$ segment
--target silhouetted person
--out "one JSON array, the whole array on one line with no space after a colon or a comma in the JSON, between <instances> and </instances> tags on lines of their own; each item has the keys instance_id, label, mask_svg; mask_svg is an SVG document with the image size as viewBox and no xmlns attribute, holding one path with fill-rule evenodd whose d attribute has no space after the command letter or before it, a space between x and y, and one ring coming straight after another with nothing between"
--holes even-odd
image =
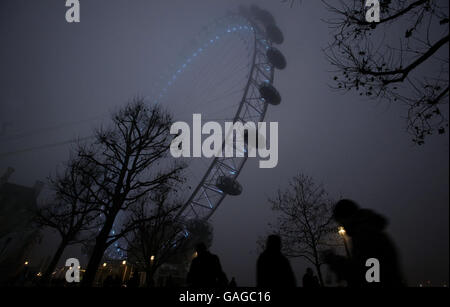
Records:
<instances>
[{"instance_id":1,"label":"silhouetted person","mask_svg":"<svg viewBox=\"0 0 450 307\"><path fill-rule=\"evenodd\" d=\"M166 282L165 286L169 288L174 287L174 284L172 275L169 275L166 280Z\"/></svg>"},{"instance_id":2,"label":"silhouetted person","mask_svg":"<svg viewBox=\"0 0 450 307\"><path fill-rule=\"evenodd\" d=\"M132 276L128 282L127 285L127 287L131 288L135 288L139 287L140 281L139 277L139 273L136 271L134 271Z\"/></svg>"},{"instance_id":3,"label":"silhouetted person","mask_svg":"<svg viewBox=\"0 0 450 307\"><path fill-rule=\"evenodd\" d=\"M119 275L114 275L112 282L112 287L121 287L121 279Z\"/></svg>"},{"instance_id":4,"label":"silhouetted person","mask_svg":"<svg viewBox=\"0 0 450 307\"><path fill-rule=\"evenodd\" d=\"M232 288L236 288L237 287L237 283L236 282L235 277L232 277L232 278L229 284L228 283L228 287Z\"/></svg>"},{"instance_id":5,"label":"silhouetted person","mask_svg":"<svg viewBox=\"0 0 450 307\"><path fill-rule=\"evenodd\" d=\"M312 268L307 268L305 275L303 277L303 287L306 288L319 288L320 286L317 276L314 275Z\"/></svg>"},{"instance_id":6,"label":"silhouetted person","mask_svg":"<svg viewBox=\"0 0 450 307\"><path fill-rule=\"evenodd\" d=\"M259 257L257 263L257 287L276 288L283 288L296 287L296 281L290 264L288 260L281 252L281 240L279 236L275 235L269 235L267 239L266 248Z\"/></svg>"},{"instance_id":7,"label":"silhouetted person","mask_svg":"<svg viewBox=\"0 0 450 307\"><path fill-rule=\"evenodd\" d=\"M201 287L205 288L212 287L225 287L228 283L226 276L222 269L220 261L218 257L208 251L204 243L199 243L196 247L197 257L194 258L191 263L190 269L187 276L187 285L194 287Z\"/></svg>"},{"instance_id":8,"label":"silhouetted person","mask_svg":"<svg viewBox=\"0 0 450 307\"><path fill-rule=\"evenodd\" d=\"M403 281L396 249L389 236L385 233L385 229L388 223L386 219L382 216L369 209L361 209L353 200L343 199L338 202L333 211L333 217L339 225L343 226L347 234L351 239L350 258L339 256L332 254L325 255L325 259L339 278L347 281L349 287L399 287L403 285ZM374 258L378 259L380 266L380 283L373 282L369 283L366 279L366 272L371 268L366 266L366 261L370 258Z\"/></svg>"},{"instance_id":9,"label":"silhouetted person","mask_svg":"<svg viewBox=\"0 0 450 307\"><path fill-rule=\"evenodd\" d=\"M114 279L113 281L113 276L109 275L108 275L103 282L103 287L113 287Z\"/></svg>"}]
</instances>

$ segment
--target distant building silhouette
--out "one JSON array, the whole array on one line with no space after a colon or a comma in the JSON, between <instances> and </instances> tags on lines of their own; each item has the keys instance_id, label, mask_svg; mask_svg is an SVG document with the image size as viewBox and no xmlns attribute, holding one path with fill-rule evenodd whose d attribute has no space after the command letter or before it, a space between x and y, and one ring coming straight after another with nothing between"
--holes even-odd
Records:
<instances>
[{"instance_id":1,"label":"distant building silhouette","mask_svg":"<svg viewBox=\"0 0 450 307\"><path fill-rule=\"evenodd\" d=\"M38 230L32 227L31 221L34 217L35 211L37 207L36 200L43 187L43 182L37 181L33 187L28 187L16 184L10 183L9 179L14 171L13 167L8 169L0 178L0 283L3 283L15 276L25 269L25 262L30 251L38 236Z\"/></svg>"}]
</instances>

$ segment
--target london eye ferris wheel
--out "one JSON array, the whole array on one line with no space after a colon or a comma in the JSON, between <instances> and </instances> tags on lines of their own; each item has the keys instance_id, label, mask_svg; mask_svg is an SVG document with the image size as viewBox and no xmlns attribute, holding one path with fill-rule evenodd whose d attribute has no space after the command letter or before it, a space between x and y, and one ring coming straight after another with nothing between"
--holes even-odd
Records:
<instances>
[{"instance_id":1,"label":"london eye ferris wheel","mask_svg":"<svg viewBox=\"0 0 450 307\"><path fill-rule=\"evenodd\" d=\"M251 6L238 9L204 27L183 53L185 54L175 67L162 76L156 85L148 103L159 104L169 111L176 121L190 122L194 113L201 114L202 121L254 123L263 122L270 105L275 106L280 104L281 96L274 85L275 71L286 68L286 60L282 52L275 46L283 44L284 37L271 13L256 6ZM214 213L227 196L236 196L241 194L243 187L237 179L247 161L249 148L251 144L243 133L232 138L232 142L244 142L244 147L233 146L235 150L244 150L243 154L231 157L187 158L186 181L180 194L182 205L176 216L178 222L185 225L179 235L187 238L190 234L189 221L207 221ZM106 252L110 258L124 258L124 252L117 242ZM120 217L115 223L114 228L120 227Z\"/></svg>"},{"instance_id":2,"label":"london eye ferris wheel","mask_svg":"<svg viewBox=\"0 0 450 307\"><path fill-rule=\"evenodd\" d=\"M187 121L195 113L200 113L203 120L240 122L244 124L248 122L262 122L270 105L280 105L281 97L274 85L275 71L286 68L286 61L281 51L275 46L283 43L284 37L271 13L256 6L240 8L204 27L196 37L184 57L173 71L164 78L151 102L161 104L168 108L177 120ZM220 205L227 195L235 196L242 192L242 186L237 180L249 156L244 155L239 157L194 158L189 160L187 186L190 188L184 191L182 208L177 216L183 220L208 220ZM246 143L246 147L251 145Z\"/></svg>"}]
</instances>

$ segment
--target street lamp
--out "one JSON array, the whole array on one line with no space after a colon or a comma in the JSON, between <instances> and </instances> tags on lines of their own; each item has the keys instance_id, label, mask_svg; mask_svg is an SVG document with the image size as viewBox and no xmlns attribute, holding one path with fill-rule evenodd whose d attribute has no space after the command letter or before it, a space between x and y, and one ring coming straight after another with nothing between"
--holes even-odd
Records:
<instances>
[{"instance_id":1,"label":"street lamp","mask_svg":"<svg viewBox=\"0 0 450 307\"><path fill-rule=\"evenodd\" d=\"M154 261L155 257L153 254L150 258L151 261Z\"/></svg>"},{"instance_id":2,"label":"street lamp","mask_svg":"<svg viewBox=\"0 0 450 307\"><path fill-rule=\"evenodd\" d=\"M350 258L350 253L348 248L347 241L346 231L343 226L339 226L338 228L338 232L339 234L343 239L344 245L346 252L348 258Z\"/></svg>"},{"instance_id":3,"label":"street lamp","mask_svg":"<svg viewBox=\"0 0 450 307\"><path fill-rule=\"evenodd\" d=\"M24 264L26 266L30 263L27 261L25 261Z\"/></svg>"},{"instance_id":4,"label":"street lamp","mask_svg":"<svg viewBox=\"0 0 450 307\"><path fill-rule=\"evenodd\" d=\"M125 281L126 275L128 268L127 264L126 266L127 261L125 259L124 261L123 259L122 264L124 267L122 277L122 283L126 282Z\"/></svg>"},{"instance_id":5,"label":"street lamp","mask_svg":"<svg viewBox=\"0 0 450 307\"><path fill-rule=\"evenodd\" d=\"M106 267L107 265L106 261L104 264L103 262L103 267Z\"/></svg>"}]
</instances>

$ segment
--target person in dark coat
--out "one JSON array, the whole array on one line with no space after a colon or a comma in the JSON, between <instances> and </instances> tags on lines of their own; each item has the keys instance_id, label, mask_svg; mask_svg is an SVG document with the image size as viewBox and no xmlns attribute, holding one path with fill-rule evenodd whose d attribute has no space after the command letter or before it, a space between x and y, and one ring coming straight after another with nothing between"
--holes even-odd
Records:
<instances>
[{"instance_id":1,"label":"person in dark coat","mask_svg":"<svg viewBox=\"0 0 450 307\"><path fill-rule=\"evenodd\" d=\"M187 282L188 286L195 287L207 288L216 287L224 287L228 285L228 280L225 274L222 269L220 261L218 256L213 254L208 251L204 243L199 243L196 247L197 257L194 258L191 263L190 269L187 276Z\"/></svg>"},{"instance_id":2,"label":"person in dark coat","mask_svg":"<svg viewBox=\"0 0 450 307\"><path fill-rule=\"evenodd\" d=\"M277 235L269 235L266 244L266 249L262 252L257 261L257 287L274 288L287 288L296 287L296 280L290 264L288 260L281 252L281 238Z\"/></svg>"},{"instance_id":3,"label":"person in dark coat","mask_svg":"<svg viewBox=\"0 0 450 307\"><path fill-rule=\"evenodd\" d=\"M140 279L139 272L135 271L134 271L131 278L130 279L127 284L127 287L132 288L138 288L140 284Z\"/></svg>"},{"instance_id":4,"label":"person in dark coat","mask_svg":"<svg viewBox=\"0 0 450 307\"><path fill-rule=\"evenodd\" d=\"M113 277L112 275L108 275L103 282L103 287L113 287Z\"/></svg>"},{"instance_id":5,"label":"person in dark coat","mask_svg":"<svg viewBox=\"0 0 450 307\"><path fill-rule=\"evenodd\" d=\"M369 209L362 209L353 200L343 199L336 204L333 212L333 216L336 222L345 228L346 234L351 240L351 257L349 258L336 255L329 253L325 256L325 260L340 279L346 280L349 287L402 287L404 283L396 249L394 244L385 231L388 223L384 217ZM370 269L366 265L366 261L370 258L375 258L379 261L380 267L380 283L366 281L366 272Z\"/></svg>"},{"instance_id":6,"label":"person in dark coat","mask_svg":"<svg viewBox=\"0 0 450 307\"><path fill-rule=\"evenodd\" d=\"M307 268L305 275L303 277L303 287L306 288L319 288L320 286L317 276L314 275L312 268Z\"/></svg>"},{"instance_id":7,"label":"person in dark coat","mask_svg":"<svg viewBox=\"0 0 450 307\"><path fill-rule=\"evenodd\" d=\"M235 288L237 287L237 283L236 282L235 277L232 277L232 278L228 285L229 288Z\"/></svg>"}]
</instances>

